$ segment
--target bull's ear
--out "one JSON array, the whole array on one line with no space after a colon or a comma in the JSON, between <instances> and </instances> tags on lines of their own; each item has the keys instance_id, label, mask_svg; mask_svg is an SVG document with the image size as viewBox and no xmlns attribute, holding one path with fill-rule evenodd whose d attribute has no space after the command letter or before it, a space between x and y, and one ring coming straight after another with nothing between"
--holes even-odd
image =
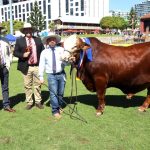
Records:
<instances>
[{"instance_id":1,"label":"bull's ear","mask_svg":"<svg viewBox=\"0 0 150 150\"><path fill-rule=\"evenodd\" d=\"M90 48L90 45L89 45L85 43L84 44L84 45L82 49L83 50L85 51Z\"/></svg>"},{"instance_id":2,"label":"bull's ear","mask_svg":"<svg viewBox=\"0 0 150 150\"><path fill-rule=\"evenodd\" d=\"M56 45L64 48L64 42L61 42Z\"/></svg>"},{"instance_id":3,"label":"bull's ear","mask_svg":"<svg viewBox=\"0 0 150 150\"><path fill-rule=\"evenodd\" d=\"M86 50L91 47L89 46L91 45L86 44L81 38L77 37L77 39L76 44L79 49Z\"/></svg>"}]
</instances>

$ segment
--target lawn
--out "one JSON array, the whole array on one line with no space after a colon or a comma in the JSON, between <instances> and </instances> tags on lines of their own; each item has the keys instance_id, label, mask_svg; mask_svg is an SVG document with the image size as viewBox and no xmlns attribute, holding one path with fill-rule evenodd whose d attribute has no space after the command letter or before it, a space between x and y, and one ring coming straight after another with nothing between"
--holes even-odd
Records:
<instances>
[{"instance_id":1,"label":"lawn","mask_svg":"<svg viewBox=\"0 0 150 150\"><path fill-rule=\"evenodd\" d=\"M56 121L51 115L51 110L49 106L49 93L46 86L42 86L42 95L45 109L41 110L34 107L32 110L25 110L26 105L23 84L23 80L22 76L20 72L16 70L16 63L13 63L10 72L10 99L13 106L17 111L16 113L8 113L3 111L2 106L2 99L0 95L0 149L7 150L76 150L149 150L150 126L150 109L143 113L138 112L138 108L142 103L146 94L146 90L136 94L136 96L131 100L127 100L124 95L120 90L113 88L107 89L106 100L106 106L104 114L100 117L95 117L95 108L97 104L97 98L95 93L89 93L79 80L77 80L77 90L78 94L77 101L77 110L75 109L79 115L73 113L74 117L70 117L69 113L71 112L69 108L74 106L74 102L70 102L69 98L71 91L71 80L69 74L69 67L66 68L67 76L67 81L64 98L67 103L71 103L65 107L62 119ZM76 92L73 92L74 97ZM75 100L75 97L72 98ZM75 90L75 86L73 89ZM85 119L87 122L86 124Z\"/></svg>"}]
</instances>

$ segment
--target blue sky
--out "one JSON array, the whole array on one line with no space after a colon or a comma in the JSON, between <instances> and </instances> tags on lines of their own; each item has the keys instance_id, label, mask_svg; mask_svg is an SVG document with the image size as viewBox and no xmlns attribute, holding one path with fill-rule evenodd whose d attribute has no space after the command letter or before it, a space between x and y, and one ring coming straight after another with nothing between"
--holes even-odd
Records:
<instances>
[{"instance_id":1,"label":"blue sky","mask_svg":"<svg viewBox=\"0 0 150 150\"><path fill-rule=\"evenodd\" d=\"M110 6L109 4L109 9L112 10L118 11L117 10L126 12L127 10L129 12L132 6L133 8L135 4L139 4L147 0L109 0Z\"/></svg>"}]
</instances>

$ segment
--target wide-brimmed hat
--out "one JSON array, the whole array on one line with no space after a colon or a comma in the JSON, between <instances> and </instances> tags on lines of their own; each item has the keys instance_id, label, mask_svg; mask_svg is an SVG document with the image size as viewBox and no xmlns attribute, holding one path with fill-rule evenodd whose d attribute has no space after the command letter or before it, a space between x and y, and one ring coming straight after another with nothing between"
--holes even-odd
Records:
<instances>
[{"instance_id":1,"label":"wide-brimmed hat","mask_svg":"<svg viewBox=\"0 0 150 150\"><path fill-rule=\"evenodd\" d=\"M44 37L43 40L43 44L47 44L46 43L49 38L56 38L56 44L57 44L61 41L61 37L60 36L53 33L49 33L48 36Z\"/></svg>"},{"instance_id":2,"label":"wide-brimmed hat","mask_svg":"<svg viewBox=\"0 0 150 150\"><path fill-rule=\"evenodd\" d=\"M4 29L4 28L0 22L0 29Z\"/></svg>"},{"instance_id":3,"label":"wide-brimmed hat","mask_svg":"<svg viewBox=\"0 0 150 150\"><path fill-rule=\"evenodd\" d=\"M20 29L21 32L24 33L26 29L32 29L32 33L33 32L37 30L35 28L31 26L31 24L26 22L26 24L25 22L23 28Z\"/></svg>"}]
</instances>

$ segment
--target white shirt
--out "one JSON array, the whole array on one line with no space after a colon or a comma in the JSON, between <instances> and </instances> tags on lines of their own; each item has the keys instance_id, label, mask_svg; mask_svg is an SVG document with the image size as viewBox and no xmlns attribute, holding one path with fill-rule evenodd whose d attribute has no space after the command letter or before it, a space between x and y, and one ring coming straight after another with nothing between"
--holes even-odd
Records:
<instances>
[{"instance_id":1,"label":"white shirt","mask_svg":"<svg viewBox=\"0 0 150 150\"><path fill-rule=\"evenodd\" d=\"M52 52L51 48L47 47L49 48L44 49L41 54L40 56L39 69L39 74L40 80L43 80L43 75L45 70L46 73L53 73L52 66ZM55 51L54 49L56 60L56 73L63 71L64 67L65 67L65 63L63 62L61 58L64 52L64 48L57 46L55 46Z\"/></svg>"},{"instance_id":2,"label":"white shirt","mask_svg":"<svg viewBox=\"0 0 150 150\"><path fill-rule=\"evenodd\" d=\"M11 50L10 51L10 46L8 42L5 38L1 37L0 36L0 41L1 47L3 58L4 64L9 71L10 65L11 65L13 56Z\"/></svg>"}]
</instances>

